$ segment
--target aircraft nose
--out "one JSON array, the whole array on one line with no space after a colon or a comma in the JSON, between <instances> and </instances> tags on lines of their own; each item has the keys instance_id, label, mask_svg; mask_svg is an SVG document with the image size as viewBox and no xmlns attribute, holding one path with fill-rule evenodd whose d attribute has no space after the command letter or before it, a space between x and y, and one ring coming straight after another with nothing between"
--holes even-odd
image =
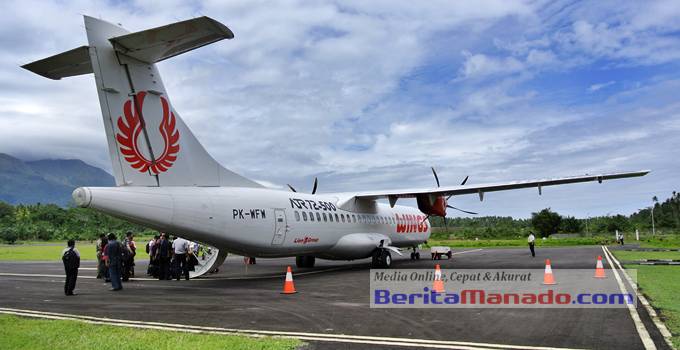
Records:
<instances>
[{"instance_id":1,"label":"aircraft nose","mask_svg":"<svg viewBox=\"0 0 680 350\"><path fill-rule=\"evenodd\" d=\"M89 189L85 187L82 187L75 189L72 194L72 197L78 207L87 207L89 206L92 199L91 193Z\"/></svg>"}]
</instances>

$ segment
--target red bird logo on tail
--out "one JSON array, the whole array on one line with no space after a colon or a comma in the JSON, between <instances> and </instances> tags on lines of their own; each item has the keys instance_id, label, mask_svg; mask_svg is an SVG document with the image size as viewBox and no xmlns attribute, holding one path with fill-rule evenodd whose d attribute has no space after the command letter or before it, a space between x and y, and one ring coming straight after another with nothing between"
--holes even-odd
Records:
<instances>
[{"instance_id":1,"label":"red bird logo on tail","mask_svg":"<svg viewBox=\"0 0 680 350\"><path fill-rule=\"evenodd\" d=\"M177 154L180 150L179 141L180 134L176 129L176 119L174 114L170 109L169 103L164 97L160 96L163 116L159 128L160 133L164 141L163 151L159 157L151 160L147 159L140 151L138 145L138 140L139 136L143 131L143 122L139 115L139 113L142 109L147 92L143 91L136 95L138 104L137 108L133 108L134 98L125 102L123 109L124 119L121 115L117 121L119 131L115 137L120 146L119 148L125 159L133 168L143 173L149 171L154 174L158 174L166 171L171 167L177 158Z\"/></svg>"}]
</instances>

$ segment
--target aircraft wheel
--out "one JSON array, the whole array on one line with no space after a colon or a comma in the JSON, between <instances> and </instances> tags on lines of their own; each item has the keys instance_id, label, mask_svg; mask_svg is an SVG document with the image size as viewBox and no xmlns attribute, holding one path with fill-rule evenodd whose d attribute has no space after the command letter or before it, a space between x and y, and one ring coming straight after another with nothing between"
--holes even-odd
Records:
<instances>
[{"instance_id":1,"label":"aircraft wheel","mask_svg":"<svg viewBox=\"0 0 680 350\"><path fill-rule=\"evenodd\" d=\"M448 259L451 259L452 257L452 252L450 251L447 253Z\"/></svg>"},{"instance_id":2,"label":"aircraft wheel","mask_svg":"<svg viewBox=\"0 0 680 350\"><path fill-rule=\"evenodd\" d=\"M420 259L420 254L421 253L417 252L415 254L415 259L418 260Z\"/></svg>"},{"instance_id":3,"label":"aircraft wheel","mask_svg":"<svg viewBox=\"0 0 680 350\"><path fill-rule=\"evenodd\" d=\"M296 266L300 268L310 268L314 267L315 263L315 257L313 256L297 256L296 259Z\"/></svg>"},{"instance_id":4,"label":"aircraft wheel","mask_svg":"<svg viewBox=\"0 0 680 350\"><path fill-rule=\"evenodd\" d=\"M415 257L415 253L412 252L410 255L410 259L413 260L417 259Z\"/></svg>"},{"instance_id":5,"label":"aircraft wheel","mask_svg":"<svg viewBox=\"0 0 680 350\"><path fill-rule=\"evenodd\" d=\"M391 266L392 261L390 252L386 250L383 250L382 255L382 260L383 268L390 268Z\"/></svg>"}]
</instances>

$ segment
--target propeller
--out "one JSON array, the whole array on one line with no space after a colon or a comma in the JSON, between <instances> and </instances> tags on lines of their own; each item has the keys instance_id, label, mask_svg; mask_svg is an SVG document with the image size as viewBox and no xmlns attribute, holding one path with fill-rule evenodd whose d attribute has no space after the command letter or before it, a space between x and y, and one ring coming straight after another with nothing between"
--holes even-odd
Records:
<instances>
[{"instance_id":1,"label":"propeller","mask_svg":"<svg viewBox=\"0 0 680 350\"><path fill-rule=\"evenodd\" d=\"M318 179L315 177L311 194L315 194L318 186ZM295 188L292 185L288 184L287 185L290 189L293 192L297 192Z\"/></svg>"},{"instance_id":2,"label":"propeller","mask_svg":"<svg viewBox=\"0 0 680 350\"><path fill-rule=\"evenodd\" d=\"M464 209L457 208L447 204L447 208L449 208L457 210L468 214L476 215L479 213L463 210Z\"/></svg>"},{"instance_id":3,"label":"propeller","mask_svg":"<svg viewBox=\"0 0 680 350\"><path fill-rule=\"evenodd\" d=\"M446 207L449 208L460 211L461 212L473 215L477 215L478 213L465 210L458 208L452 206L447 203ZM440 187L440 182L438 176L434 167L431 167L432 172L435 178L436 183L438 188ZM469 178L469 175L464 178L465 179L461 182L461 186L465 185ZM446 198L446 202L447 201L454 195L450 195ZM423 222L428 219L430 215L428 214L424 220L423 221ZM446 228L446 217L444 217L444 222Z\"/></svg>"}]
</instances>

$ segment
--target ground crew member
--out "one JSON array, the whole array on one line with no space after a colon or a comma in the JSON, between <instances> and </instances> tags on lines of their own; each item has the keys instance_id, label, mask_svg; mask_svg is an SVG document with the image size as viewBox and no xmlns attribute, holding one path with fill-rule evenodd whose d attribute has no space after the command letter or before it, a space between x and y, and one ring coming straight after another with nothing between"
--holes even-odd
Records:
<instances>
[{"instance_id":1,"label":"ground crew member","mask_svg":"<svg viewBox=\"0 0 680 350\"><path fill-rule=\"evenodd\" d=\"M187 253L189 246L189 242L181 237L178 237L173 241L172 246L174 253L175 270L177 274L176 280L180 280L182 274L186 278L184 279L189 280L189 268L187 264Z\"/></svg>"},{"instance_id":2,"label":"ground crew member","mask_svg":"<svg viewBox=\"0 0 680 350\"><path fill-rule=\"evenodd\" d=\"M66 278L64 288L65 295L69 296L76 295L73 293L76 284L78 269L80 265L80 255L78 251L75 247L75 241L71 239L67 243L67 247L62 252L62 260L65 268Z\"/></svg>"},{"instance_id":3,"label":"ground crew member","mask_svg":"<svg viewBox=\"0 0 680 350\"><path fill-rule=\"evenodd\" d=\"M535 258L535 237L531 231L528 237L528 244L533 258L534 256Z\"/></svg>"},{"instance_id":4,"label":"ground crew member","mask_svg":"<svg viewBox=\"0 0 680 350\"><path fill-rule=\"evenodd\" d=\"M108 242L106 250L106 255L108 256L107 263L110 278L112 286L112 291L117 291L122 290L121 273L122 268L123 250L124 248L121 243L116 240L116 236L113 232L108 235Z\"/></svg>"}]
</instances>

